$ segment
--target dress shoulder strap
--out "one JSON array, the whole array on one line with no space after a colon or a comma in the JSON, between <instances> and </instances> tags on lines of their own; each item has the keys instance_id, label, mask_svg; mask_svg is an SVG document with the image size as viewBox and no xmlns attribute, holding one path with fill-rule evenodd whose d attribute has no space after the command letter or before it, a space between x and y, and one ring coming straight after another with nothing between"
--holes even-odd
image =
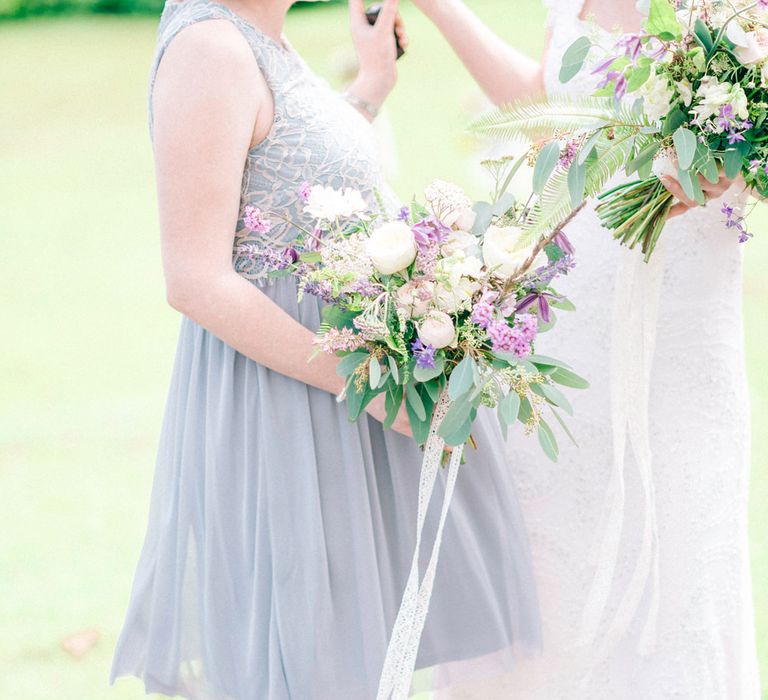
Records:
<instances>
[{"instance_id":1,"label":"dress shoulder strap","mask_svg":"<svg viewBox=\"0 0 768 700\"><path fill-rule=\"evenodd\" d=\"M292 50L288 47L277 42L224 5L213 0L179 0L167 3L162 13L158 32L156 49L149 77L148 112L150 136L153 130L153 115L152 96L157 72L166 50L176 36L184 29L196 23L211 20L226 20L236 26L250 45L258 65L272 91L276 114L282 111L282 99L281 92L278 88L282 81L281 77L286 71L285 63L290 61Z\"/></svg>"}]
</instances>

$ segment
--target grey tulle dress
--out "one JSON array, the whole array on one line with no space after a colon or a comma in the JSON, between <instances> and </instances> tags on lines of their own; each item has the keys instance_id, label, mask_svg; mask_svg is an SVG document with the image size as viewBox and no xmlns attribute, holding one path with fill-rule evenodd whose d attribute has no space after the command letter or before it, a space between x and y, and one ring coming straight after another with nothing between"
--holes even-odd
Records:
<instances>
[{"instance_id":1,"label":"grey tulle dress","mask_svg":"<svg viewBox=\"0 0 768 700\"><path fill-rule=\"evenodd\" d=\"M351 424L336 397L261 366L183 316L159 446L148 527L110 677L140 676L147 691L206 700L373 700L412 557L421 452L410 439L388 431L369 416ZM474 432L480 448L469 450L452 505L417 667L429 668L425 688L441 686L441 666L457 660L480 659L483 673L508 671L517 651L539 646L538 610L524 527L503 450L491 448L502 439L493 415L482 415ZM249 152L243 174L241 212L248 203L307 225L298 190L304 182L360 189L373 205L375 189L384 192L370 125L307 68L290 46L273 41L223 5L204 0L166 5L161 21L153 76L169 42L189 24L216 19L232 22L246 38L273 93L276 120L267 139ZM234 237L233 267L306 327L316 330L323 301L309 295L299 304L291 277L268 281L258 254L292 236L286 225L258 237L245 231L242 220Z\"/></svg>"}]
</instances>

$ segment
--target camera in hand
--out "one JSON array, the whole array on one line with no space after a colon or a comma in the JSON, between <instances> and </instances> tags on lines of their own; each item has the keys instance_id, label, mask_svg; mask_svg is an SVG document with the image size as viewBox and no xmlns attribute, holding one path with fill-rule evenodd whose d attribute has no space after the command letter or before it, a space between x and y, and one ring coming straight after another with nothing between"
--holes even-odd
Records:
<instances>
[{"instance_id":1,"label":"camera in hand","mask_svg":"<svg viewBox=\"0 0 768 700\"><path fill-rule=\"evenodd\" d=\"M376 3L370 6L366 11L366 17L370 25L375 24L382 9L382 3ZM405 52L400 44L396 32L395 34L395 40L397 52L397 59L401 58Z\"/></svg>"}]
</instances>

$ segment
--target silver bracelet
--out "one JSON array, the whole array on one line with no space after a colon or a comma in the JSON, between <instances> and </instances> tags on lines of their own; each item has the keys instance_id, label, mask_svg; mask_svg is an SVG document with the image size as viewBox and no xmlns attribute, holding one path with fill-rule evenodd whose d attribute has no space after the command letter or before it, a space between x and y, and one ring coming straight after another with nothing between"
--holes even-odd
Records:
<instances>
[{"instance_id":1,"label":"silver bracelet","mask_svg":"<svg viewBox=\"0 0 768 700\"><path fill-rule=\"evenodd\" d=\"M348 103L357 108L364 111L373 119L377 117L379 113L379 108L348 91L342 93L341 97L347 101Z\"/></svg>"}]
</instances>

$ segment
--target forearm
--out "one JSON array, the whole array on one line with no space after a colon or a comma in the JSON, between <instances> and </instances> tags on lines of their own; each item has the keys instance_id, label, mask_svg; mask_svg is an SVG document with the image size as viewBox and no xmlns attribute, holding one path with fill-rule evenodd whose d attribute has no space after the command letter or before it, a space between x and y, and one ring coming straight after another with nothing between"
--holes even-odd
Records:
<instances>
[{"instance_id":1,"label":"forearm","mask_svg":"<svg viewBox=\"0 0 768 700\"><path fill-rule=\"evenodd\" d=\"M310 363L309 358L316 349L313 343L314 333L295 320L253 284L232 271L204 277L188 276L187 279L196 279L196 284L175 283L168 286L168 300L171 305L245 356L270 369L322 390L337 394L343 389L344 380L335 373L338 358L319 352Z\"/></svg>"},{"instance_id":2,"label":"forearm","mask_svg":"<svg viewBox=\"0 0 768 700\"><path fill-rule=\"evenodd\" d=\"M515 49L498 36L460 0L427 0L422 3L422 8L445 37L480 87L494 104L503 104L522 97L534 97L544 92L542 64Z\"/></svg>"}]
</instances>

